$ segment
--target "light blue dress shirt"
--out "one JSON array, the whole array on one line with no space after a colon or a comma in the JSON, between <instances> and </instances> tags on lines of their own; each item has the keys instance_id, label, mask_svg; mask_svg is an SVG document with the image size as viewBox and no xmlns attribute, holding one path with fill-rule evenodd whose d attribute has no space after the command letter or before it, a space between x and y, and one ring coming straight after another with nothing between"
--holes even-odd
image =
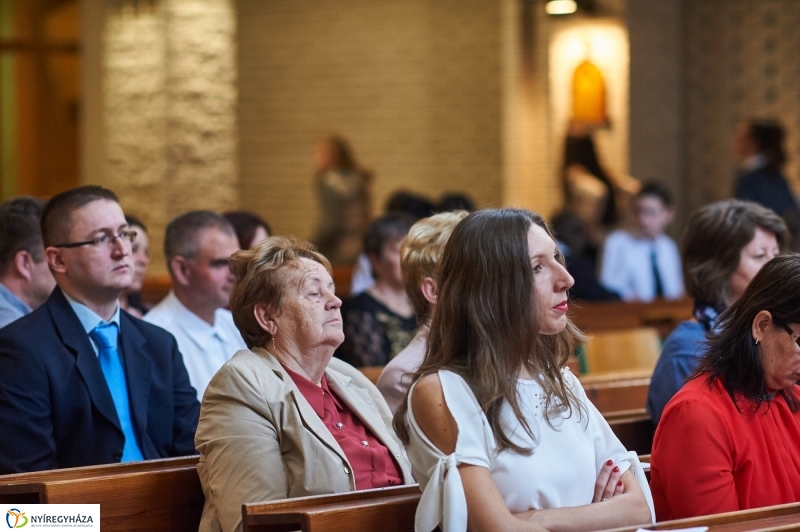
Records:
<instances>
[{"instance_id":1,"label":"light blue dress shirt","mask_svg":"<svg viewBox=\"0 0 800 532\"><path fill-rule=\"evenodd\" d=\"M4 285L0 282L0 328L4 327L10 323L27 314L32 311L31 307L21 300Z\"/></svg>"}]
</instances>

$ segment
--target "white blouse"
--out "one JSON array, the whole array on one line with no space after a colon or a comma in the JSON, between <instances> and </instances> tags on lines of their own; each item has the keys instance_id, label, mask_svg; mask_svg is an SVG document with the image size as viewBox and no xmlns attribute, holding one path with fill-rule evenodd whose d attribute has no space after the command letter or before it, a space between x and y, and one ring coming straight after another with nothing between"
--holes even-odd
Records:
<instances>
[{"instance_id":1,"label":"white blouse","mask_svg":"<svg viewBox=\"0 0 800 532\"><path fill-rule=\"evenodd\" d=\"M574 408L552 417L549 425L543 415L545 396L538 381L519 379L517 387L522 412L535 438L534 442L522 427L507 404L501 409L501 419L513 442L533 449L533 454L525 455L509 450L496 453L496 443L487 419L467 383L457 374L444 370L438 372L447 406L458 426L458 436L454 454L445 455L431 443L419 427L413 415L411 399L414 389L409 393L407 417L411 438L407 450L414 474L423 492L416 514L415 529L421 532L429 532L441 524L443 532L463 532L467 526L466 500L457 466L463 463L484 467L488 469L509 510L513 513L537 509L578 506L591 503L597 477L604 462L611 458L624 473L631 465L629 455L602 416L587 398L581 384L568 369L562 371L566 384L586 408L582 412Z\"/></svg>"}]
</instances>

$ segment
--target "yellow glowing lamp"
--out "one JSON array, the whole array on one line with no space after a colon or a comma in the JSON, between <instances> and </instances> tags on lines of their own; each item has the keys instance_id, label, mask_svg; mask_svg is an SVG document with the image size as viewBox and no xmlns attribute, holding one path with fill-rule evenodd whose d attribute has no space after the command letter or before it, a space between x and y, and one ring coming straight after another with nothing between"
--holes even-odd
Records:
<instances>
[{"instance_id":1,"label":"yellow glowing lamp","mask_svg":"<svg viewBox=\"0 0 800 532\"><path fill-rule=\"evenodd\" d=\"M584 60L576 69L573 76L572 87L573 98L572 107L572 119L577 122L600 125L607 124L605 81L598 67L588 60Z\"/></svg>"}]
</instances>

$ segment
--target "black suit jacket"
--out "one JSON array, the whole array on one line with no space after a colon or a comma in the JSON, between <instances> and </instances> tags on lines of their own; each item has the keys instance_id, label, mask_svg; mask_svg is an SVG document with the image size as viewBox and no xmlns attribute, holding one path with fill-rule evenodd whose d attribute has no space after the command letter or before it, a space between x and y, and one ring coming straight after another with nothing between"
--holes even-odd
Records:
<instances>
[{"instance_id":1,"label":"black suit jacket","mask_svg":"<svg viewBox=\"0 0 800 532\"><path fill-rule=\"evenodd\" d=\"M30 314L0 330L0 474L118 462L121 458L124 439L111 395L88 335L60 289L56 288L46 303ZM127 378L132 419L143 455L146 459L195 454L194 437L199 415L199 405L174 337L162 329L135 318L123 311L120 317L119 343Z\"/></svg>"}]
</instances>

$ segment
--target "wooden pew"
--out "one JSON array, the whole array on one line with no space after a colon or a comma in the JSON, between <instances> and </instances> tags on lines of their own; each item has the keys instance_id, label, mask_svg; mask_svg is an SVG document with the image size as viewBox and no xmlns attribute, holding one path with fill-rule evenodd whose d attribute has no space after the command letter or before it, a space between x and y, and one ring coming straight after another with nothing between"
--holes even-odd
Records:
<instances>
[{"instance_id":1,"label":"wooden pew","mask_svg":"<svg viewBox=\"0 0 800 532\"><path fill-rule=\"evenodd\" d=\"M341 494L313 496L243 505L242 511L244 532L287 532L297 530L304 532L324 531L329 532L400 532L413 531L415 511L421 495L418 485L375 489Z\"/></svg>"},{"instance_id":2,"label":"wooden pew","mask_svg":"<svg viewBox=\"0 0 800 532\"><path fill-rule=\"evenodd\" d=\"M759 531L757 532L800 530L800 502L763 508L724 513L700 517L660 522L655 525L644 525L611 529L603 532L635 532L639 527L649 530L670 530L704 526L709 527L709 532L732 532Z\"/></svg>"},{"instance_id":3,"label":"wooden pew","mask_svg":"<svg viewBox=\"0 0 800 532\"><path fill-rule=\"evenodd\" d=\"M589 374L578 377L589 399L601 413L623 411L644 408L651 378L651 370L638 370L622 371L599 374Z\"/></svg>"},{"instance_id":4,"label":"wooden pew","mask_svg":"<svg viewBox=\"0 0 800 532\"><path fill-rule=\"evenodd\" d=\"M646 411L642 408L633 410L605 413L604 416L610 427L614 433L626 449L630 451L636 451L638 455L649 454L651 451L655 430L655 426Z\"/></svg>"},{"instance_id":5,"label":"wooden pew","mask_svg":"<svg viewBox=\"0 0 800 532\"><path fill-rule=\"evenodd\" d=\"M632 302L577 302L570 305L570 316L573 322L581 329L588 332L595 332L648 327L655 327L663 339L681 322L692 317L693 303L689 298L677 300L658 300L650 303Z\"/></svg>"},{"instance_id":6,"label":"wooden pew","mask_svg":"<svg viewBox=\"0 0 800 532\"><path fill-rule=\"evenodd\" d=\"M197 532L202 512L204 497L196 469L197 456L193 457L37 472L0 477L0 504L15 502L60 504L87 503L101 504L101 528L106 532L127 532L143 530L171 530L181 532Z\"/></svg>"}]
</instances>

